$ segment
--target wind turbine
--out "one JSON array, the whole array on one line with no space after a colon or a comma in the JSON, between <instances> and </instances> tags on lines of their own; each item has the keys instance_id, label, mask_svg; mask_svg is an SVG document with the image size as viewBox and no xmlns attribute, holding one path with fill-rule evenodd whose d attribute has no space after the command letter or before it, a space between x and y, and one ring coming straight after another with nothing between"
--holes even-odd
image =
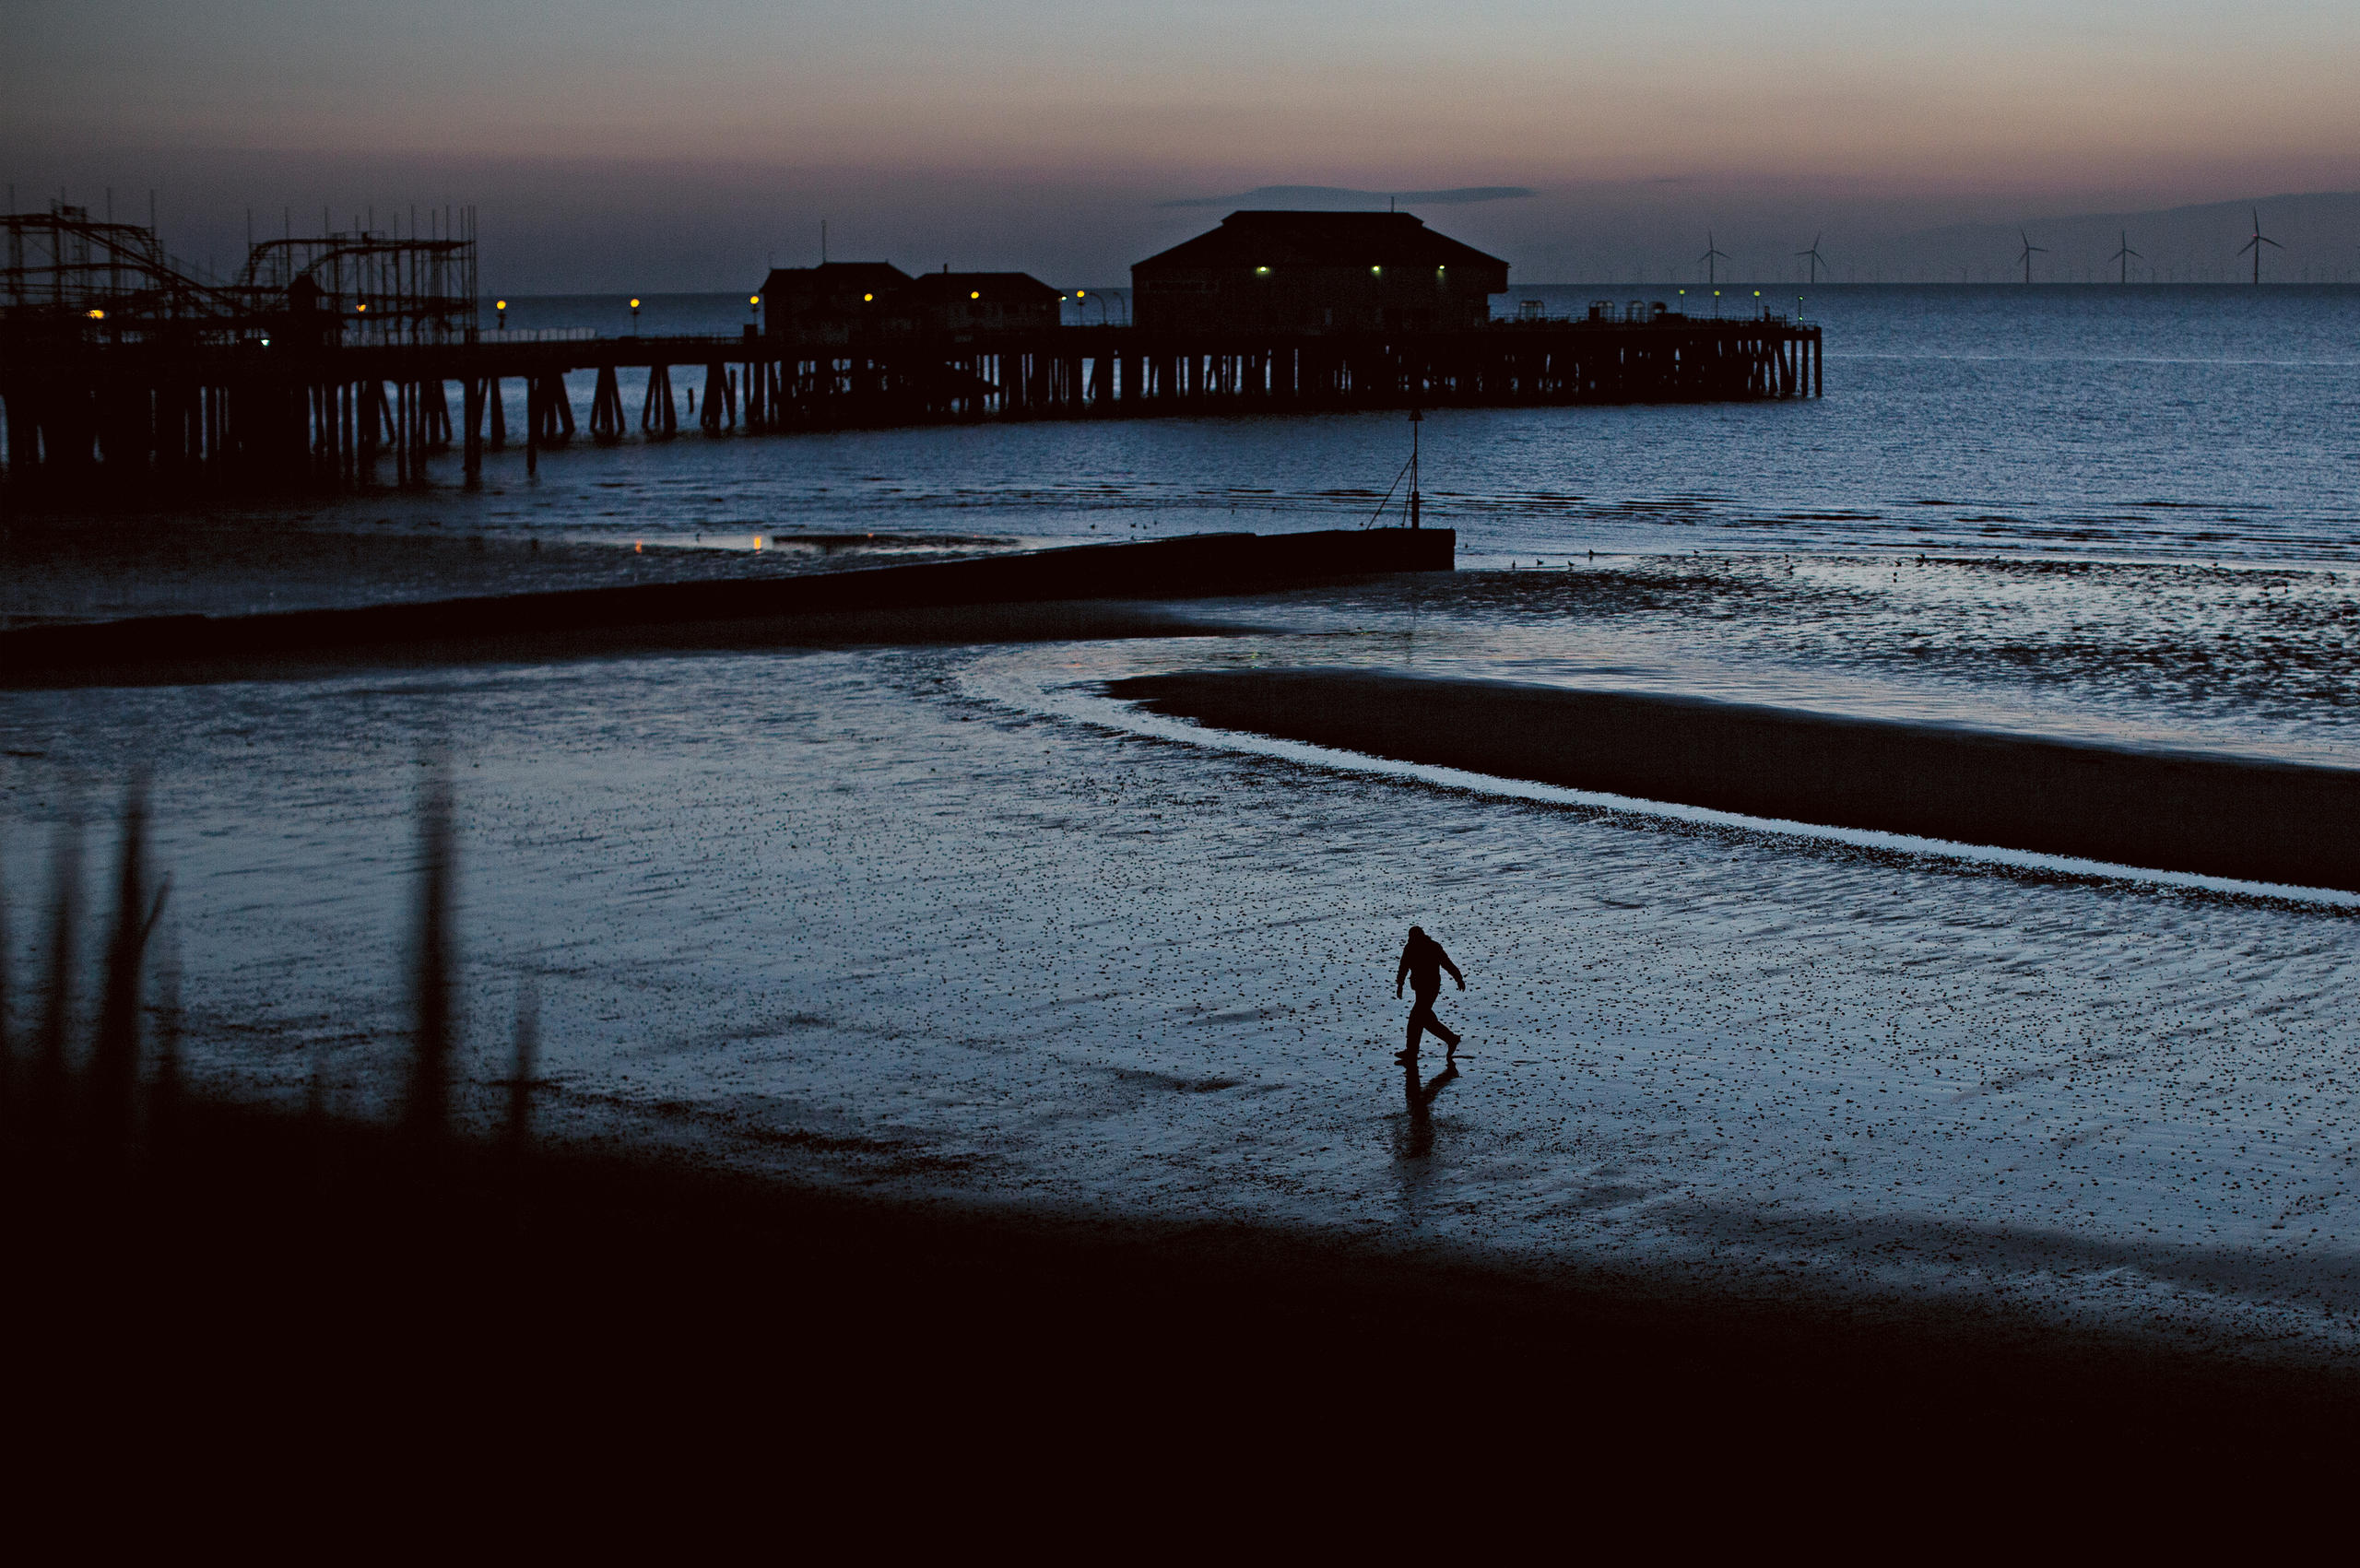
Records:
<instances>
[{"instance_id":1,"label":"wind turbine","mask_svg":"<svg viewBox=\"0 0 2360 1568\"><path fill-rule=\"evenodd\" d=\"M1717 259L1730 259L1726 253L1719 252L1715 244L1712 232L1708 229L1708 251L1698 258L1708 265L1708 286L1717 284Z\"/></svg>"},{"instance_id":2,"label":"wind turbine","mask_svg":"<svg viewBox=\"0 0 2360 1568\"><path fill-rule=\"evenodd\" d=\"M2024 266L2024 280L2026 285L2032 284L2031 266L2031 257L2036 253L2047 253L2047 248L2032 246L2024 230L2020 228L2020 239L2023 242L2023 250L2019 259Z\"/></svg>"},{"instance_id":3,"label":"wind turbine","mask_svg":"<svg viewBox=\"0 0 2360 1568\"><path fill-rule=\"evenodd\" d=\"M1817 265L1825 265L1825 260L1819 248L1822 235L1815 235L1812 246L1805 252L1794 253L1798 258L1809 257L1810 263L1810 282L1815 286Z\"/></svg>"},{"instance_id":4,"label":"wind turbine","mask_svg":"<svg viewBox=\"0 0 2360 1568\"><path fill-rule=\"evenodd\" d=\"M2127 284L2127 261L2130 258L2145 259L2142 254L2127 245L2127 230L2120 233L2120 247L2116 253L2108 258L2118 260L2121 265L2120 282Z\"/></svg>"},{"instance_id":5,"label":"wind turbine","mask_svg":"<svg viewBox=\"0 0 2360 1568\"><path fill-rule=\"evenodd\" d=\"M2264 237L2259 228L2258 208L2253 210L2253 234L2245 246L2241 246L2237 253L2241 255L2249 250L2253 253L2253 284L2259 285L2263 246L2283 249L2278 242Z\"/></svg>"}]
</instances>

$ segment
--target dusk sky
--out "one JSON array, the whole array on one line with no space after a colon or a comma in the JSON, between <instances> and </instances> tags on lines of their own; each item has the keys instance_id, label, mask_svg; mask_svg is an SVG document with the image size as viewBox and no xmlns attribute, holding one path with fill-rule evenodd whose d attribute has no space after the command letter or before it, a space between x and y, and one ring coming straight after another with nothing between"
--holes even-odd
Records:
<instances>
[{"instance_id":1,"label":"dusk sky","mask_svg":"<svg viewBox=\"0 0 2360 1568\"><path fill-rule=\"evenodd\" d=\"M502 288L731 287L771 256L799 261L827 217L841 255L887 255L905 265L1021 265L1060 281L1119 281L1128 262L1205 225L1207 212L1158 204L1292 183L1392 190L1513 184L1537 195L1426 215L1542 279L1617 247L1640 267L1685 262L1691 230L1783 254L1819 228L1854 250L1918 230L2360 187L2360 7L2345 3L2038 5L2005 0L1933 7L1726 0L1609 7L1486 0L1454 6L1185 1L1150 7L1032 0L983 5L450 0L13 0L0 73L0 164L26 206L55 194L141 215L152 186L174 248L229 255L242 243L244 211L319 215L473 200L481 208L488 271Z\"/></svg>"}]
</instances>

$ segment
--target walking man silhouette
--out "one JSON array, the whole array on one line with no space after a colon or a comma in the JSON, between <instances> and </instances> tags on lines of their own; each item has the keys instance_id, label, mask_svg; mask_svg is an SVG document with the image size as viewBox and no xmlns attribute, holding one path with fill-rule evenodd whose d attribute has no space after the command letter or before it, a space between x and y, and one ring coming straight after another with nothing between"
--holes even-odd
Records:
<instances>
[{"instance_id":1,"label":"walking man silhouette","mask_svg":"<svg viewBox=\"0 0 2360 1568\"><path fill-rule=\"evenodd\" d=\"M1417 1002L1408 1020L1406 1046L1397 1059L1407 1061L1417 1055L1422 1032L1430 1032L1446 1043L1448 1055L1454 1055L1461 1037L1438 1020L1432 1008L1440 992L1442 971L1447 971L1461 991L1467 989L1463 976L1442 948L1419 926L1411 926L1397 969L1397 998L1400 997L1404 977L1412 983Z\"/></svg>"}]
</instances>

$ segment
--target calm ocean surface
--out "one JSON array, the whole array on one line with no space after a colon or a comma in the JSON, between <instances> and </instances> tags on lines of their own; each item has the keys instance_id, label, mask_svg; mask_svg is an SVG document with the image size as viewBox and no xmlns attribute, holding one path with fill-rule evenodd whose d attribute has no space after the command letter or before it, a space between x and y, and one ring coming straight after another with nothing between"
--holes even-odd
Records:
<instances>
[{"instance_id":1,"label":"calm ocean surface","mask_svg":"<svg viewBox=\"0 0 2360 1568\"><path fill-rule=\"evenodd\" d=\"M2360 1356L2360 968L2351 902L2021 865L1612 808L1149 722L1094 692L1108 677L1212 663L1349 663L1747 699L1894 717L2360 765L2360 289L1821 289L1803 306L1828 328L1827 398L1780 406L1440 412L1422 427L1432 521L1461 530L1451 577L1197 606L1233 634L1110 643L639 656L167 689L0 693L0 836L18 976L36 960L31 867L67 813L151 763L200 1069L254 1092L382 1103L399 1078L400 958L420 757L445 749L458 785L473 1073L496 1103L506 1011L525 973L539 976L553 1126L656 1140L808 1179L949 1197L1326 1226L1409 1248L1477 1246L1544 1267L1607 1262L1906 1296L1950 1292L2078 1320L2157 1325L2253 1350ZM472 492L449 459L424 489L14 530L1 611L24 618L292 605L667 576L789 572L1065 540L1352 525L1408 455L1396 415L965 428L640 444L493 455ZM1435 930L1470 977L1445 1004L1470 1053L1426 1112L1403 1093L1391 968L1410 920ZM512 301L510 327L626 327L620 301ZM643 329L736 331L744 298L651 299ZM1564 309L1663 289L1514 290Z\"/></svg>"},{"instance_id":2,"label":"calm ocean surface","mask_svg":"<svg viewBox=\"0 0 2360 1568\"><path fill-rule=\"evenodd\" d=\"M1442 413L1428 429L1428 488L1478 557L1557 556L1576 549L2011 549L2193 560L2347 560L2360 527L2360 288L1998 287L1828 288L1762 302L1826 325L1829 397L1788 405ZM1221 419L823 436L751 443L720 461L696 448L627 449L543 473L543 486L596 485L612 520L639 525L909 527L919 517L1031 535L1153 526L1324 525L1363 515L1397 470L1405 434L1382 416L1304 419ZM748 314L740 296L684 296L646 301L643 331L737 333ZM513 301L510 327L629 330L620 299ZM1664 298L1664 286L1512 289L1499 303L1540 297L1555 314L1577 313L1588 298ZM1752 289L1728 291L1729 313L1751 313Z\"/></svg>"}]
</instances>

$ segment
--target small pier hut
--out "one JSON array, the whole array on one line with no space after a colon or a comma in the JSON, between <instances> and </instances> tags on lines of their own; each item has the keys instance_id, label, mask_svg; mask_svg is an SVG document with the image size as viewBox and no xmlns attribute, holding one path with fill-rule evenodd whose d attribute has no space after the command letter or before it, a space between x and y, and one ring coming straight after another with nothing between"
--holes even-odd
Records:
<instances>
[{"instance_id":1,"label":"small pier hut","mask_svg":"<svg viewBox=\"0 0 2360 1568\"><path fill-rule=\"evenodd\" d=\"M911 330L920 336L953 338L1053 332L1060 325L1061 291L1019 272L952 272L947 270L914 278L901 305Z\"/></svg>"},{"instance_id":2,"label":"small pier hut","mask_svg":"<svg viewBox=\"0 0 2360 1568\"><path fill-rule=\"evenodd\" d=\"M1490 296L1506 289L1508 263L1427 228L1422 219L1405 213L1244 210L1233 213L1216 229L1133 265L1134 318L1143 330L1175 332L1351 333L1456 331L1483 326L1490 318Z\"/></svg>"},{"instance_id":3,"label":"small pier hut","mask_svg":"<svg viewBox=\"0 0 2360 1568\"><path fill-rule=\"evenodd\" d=\"M773 268L761 290L766 336L787 342L844 345L891 334L901 323L904 297L912 283L911 277L886 262L845 262L802 268Z\"/></svg>"}]
</instances>

